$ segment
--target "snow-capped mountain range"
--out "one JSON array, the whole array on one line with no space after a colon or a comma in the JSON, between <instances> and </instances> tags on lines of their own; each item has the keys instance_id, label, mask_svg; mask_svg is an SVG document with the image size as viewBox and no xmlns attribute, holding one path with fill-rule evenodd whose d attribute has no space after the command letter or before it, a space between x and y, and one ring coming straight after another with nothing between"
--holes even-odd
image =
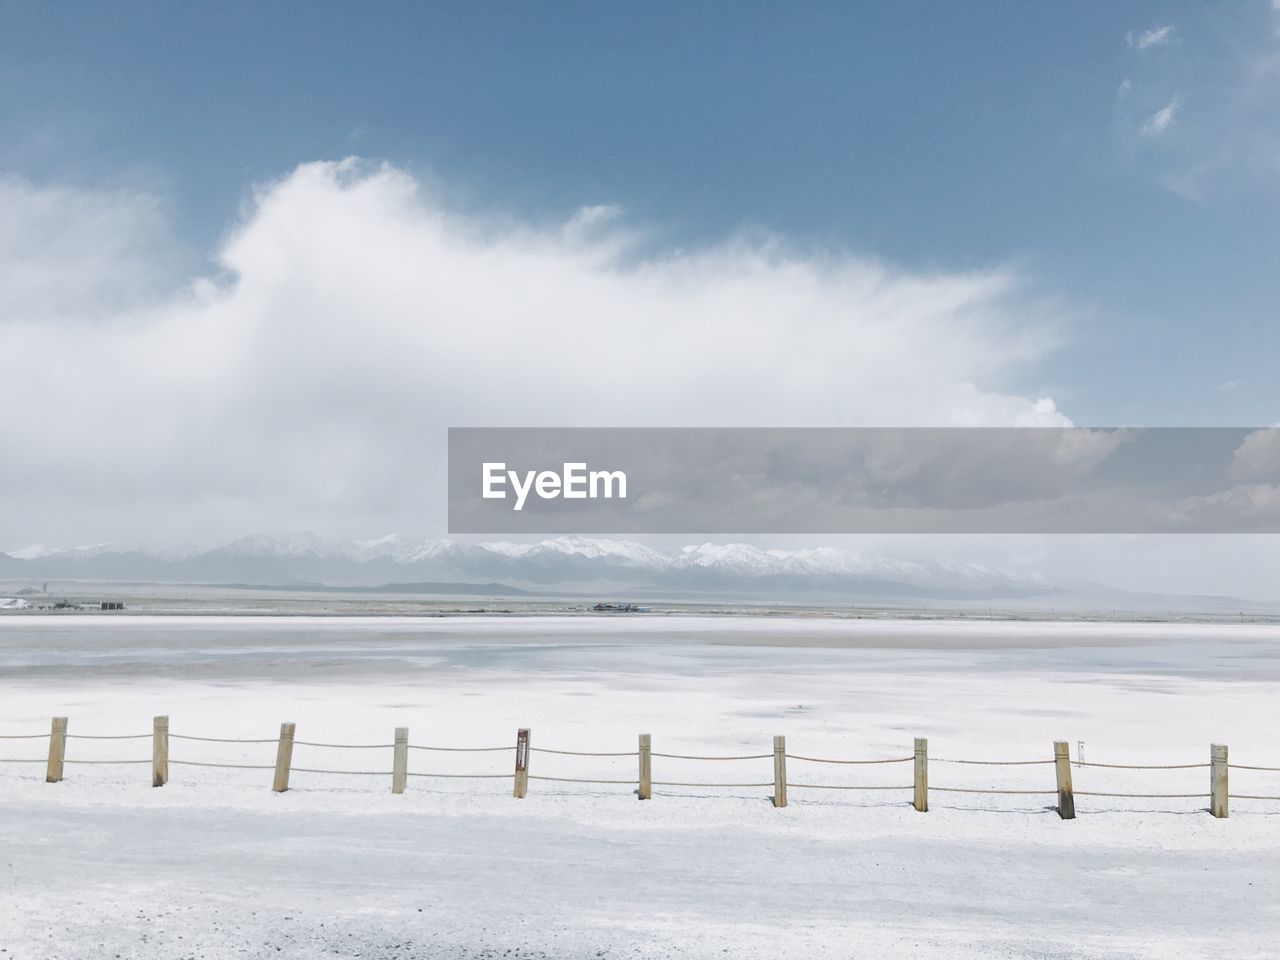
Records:
<instances>
[{"instance_id":1,"label":"snow-capped mountain range","mask_svg":"<svg viewBox=\"0 0 1280 960\"><path fill-rule=\"evenodd\" d=\"M641 592L678 594L749 593L945 597L1029 596L1056 592L1060 588L1038 576L1000 570L976 564L949 564L864 554L828 547L794 550L765 549L741 543L691 545L670 553L631 541L565 536L532 543L497 542L465 544L445 539L414 539L391 535L373 540L343 541L302 533L280 537L254 535L211 547L132 547L108 544L62 549L36 544L0 553L0 578L11 580L75 580L286 585L370 586L413 583L503 583L517 588L555 592L612 586Z\"/></svg>"}]
</instances>

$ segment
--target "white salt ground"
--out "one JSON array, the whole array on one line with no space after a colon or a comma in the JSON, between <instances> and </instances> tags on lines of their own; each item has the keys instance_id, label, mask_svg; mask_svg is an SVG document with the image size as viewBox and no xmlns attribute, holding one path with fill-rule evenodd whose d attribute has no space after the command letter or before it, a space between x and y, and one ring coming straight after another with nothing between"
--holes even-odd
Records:
<instances>
[{"instance_id":1,"label":"white salt ground","mask_svg":"<svg viewBox=\"0 0 1280 960\"><path fill-rule=\"evenodd\" d=\"M657 753L769 754L773 734L785 734L790 753L833 758L907 758L914 736L929 737L932 785L1046 790L1041 797L933 793L927 815L910 809L910 791L805 790L797 783L908 785L912 765L840 766L789 761L790 806L774 810L768 788L655 788L654 800L638 802L633 785L595 786L533 780L527 799L511 798L511 753L410 752L410 771L502 773L502 780L411 779L404 796L390 794L391 748L344 750L297 746L294 766L377 771L375 777L294 773L289 793L270 792L271 772L173 765L168 786L152 789L149 766L68 764L64 783L45 784L43 764L0 763L0 957L458 957L1034 957L1039 958L1272 957L1280 918L1280 802L1233 800L1230 820L1207 815L1208 770L1073 769L1077 791L1203 793L1194 799L1077 798L1078 820L1061 821L1053 808L1053 766L984 767L943 764L942 759L1049 760L1053 739L1084 740L1087 761L1110 763L1207 763L1210 742L1228 742L1235 763L1280 766L1275 688L1280 629L1248 626L810 622L683 618L616 620L360 620L0 617L0 734L46 733L51 715L68 715L72 735L149 733L152 715L169 714L174 735L274 738L283 719L297 722L300 741L390 744L394 726L408 725L415 745L509 746L519 725L532 728L534 748L631 752L639 732L651 733ZM654 758L654 779L768 783L770 759L708 763ZM626 780L635 777L635 758L581 758L534 752L532 775ZM275 744L223 745L173 739L172 759L271 765ZM73 739L67 760L150 758L151 741ZM1280 773L1232 770L1232 792L1280 795ZM0 759L43 758L45 741L0 740Z\"/></svg>"}]
</instances>

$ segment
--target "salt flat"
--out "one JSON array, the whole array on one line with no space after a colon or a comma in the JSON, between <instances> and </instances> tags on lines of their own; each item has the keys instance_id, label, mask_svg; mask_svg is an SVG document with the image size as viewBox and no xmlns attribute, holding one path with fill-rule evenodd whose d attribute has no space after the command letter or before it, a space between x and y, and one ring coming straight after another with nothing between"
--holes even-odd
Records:
<instances>
[{"instance_id":1,"label":"salt flat","mask_svg":"<svg viewBox=\"0 0 1280 960\"><path fill-rule=\"evenodd\" d=\"M942 759L1048 760L1053 739L1084 741L1087 760L1108 763L1205 763L1210 742L1229 743L1235 763L1280 766L1274 738L1280 627L1251 625L956 622L687 617L316 618L0 617L0 733L46 732L50 715L68 715L72 734L149 733L152 715L169 714L174 734L270 739L287 719L305 741L389 744L394 726L408 725L415 745L510 746L520 725L532 728L534 748L630 752L645 731L660 753L765 755L777 733L797 755L839 758L906 758L916 735L929 737L932 786L1044 789L1045 795L932 794L929 814L912 811L909 791L806 790L798 784L906 786L911 765L839 766L790 761L790 806L774 810L769 787L656 788L653 800L638 802L632 785L582 785L535 779L525 800L510 797L511 753L410 753L411 772L502 773L489 781L412 778L404 796L389 794L390 751L296 747L295 767L371 771L368 776L295 773L289 793L272 794L269 771L179 766L179 760L270 765L274 744L227 745L175 740L170 784L153 790L147 765L69 765L64 783L44 784L42 764L0 764L0 940L11 956L231 957L585 956L1056 957L1271 956L1279 918L1280 802L1234 800L1228 821L1204 813L1206 799L1077 798L1078 820L1062 822L1054 811L1052 766L949 766ZM1207 794L1208 770L1074 770L1077 791ZM654 758L656 781L767 783L769 759L710 763ZM634 757L586 758L534 752L533 776L633 779ZM150 741L71 740L67 759L148 759ZM1280 774L1232 770L1232 793L1280 794ZM0 741L0 758L42 757L44 741Z\"/></svg>"}]
</instances>

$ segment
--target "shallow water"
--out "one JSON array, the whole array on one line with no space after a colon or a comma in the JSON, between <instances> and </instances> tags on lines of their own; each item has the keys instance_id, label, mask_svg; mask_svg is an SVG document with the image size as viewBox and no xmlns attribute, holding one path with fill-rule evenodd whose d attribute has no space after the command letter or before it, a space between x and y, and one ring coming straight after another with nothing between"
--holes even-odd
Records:
<instances>
[{"instance_id":1,"label":"shallow water","mask_svg":"<svg viewBox=\"0 0 1280 960\"><path fill-rule=\"evenodd\" d=\"M312 681L474 668L532 671L616 672L694 676L702 673L773 671L1001 672L1030 670L1217 678L1280 679L1280 627L1269 625L806 619L698 616L441 618L8 616L0 619L0 680L178 677L196 680Z\"/></svg>"}]
</instances>

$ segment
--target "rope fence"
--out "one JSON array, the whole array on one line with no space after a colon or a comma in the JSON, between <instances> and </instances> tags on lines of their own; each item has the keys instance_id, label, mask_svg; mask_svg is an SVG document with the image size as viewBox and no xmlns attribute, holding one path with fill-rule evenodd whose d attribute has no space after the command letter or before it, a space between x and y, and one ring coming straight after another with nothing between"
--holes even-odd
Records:
<instances>
[{"instance_id":1,"label":"rope fence","mask_svg":"<svg viewBox=\"0 0 1280 960\"><path fill-rule=\"evenodd\" d=\"M506 773L494 774L450 774L408 771L406 776L445 779L510 779L511 775Z\"/></svg>"},{"instance_id":2,"label":"rope fence","mask_svg":"<svg viewBox=\"0 0 1280 960\"><path fill-rule=\"evenodd\" d=\"M618 752L593 752L560 750L545 748L535 748L531 747L531 752L545 753L549 754L584 757L633 757L638 756L638 751Z\"/></svg>"},{"instance_id":3,"label":"rope fence","mask_svg":"<svg viewBox=\"0 0 1280 960\"><path fill-rule=\"evenodd\" d=\"M913 757L882 759L860 759L856 760L819 758L787 753L786 758L808 762L847 765L862 765L885 764L911 762Z\"/></svg>"},{"instance_id":4,"label":"rope fence","mask_svg":"<svg viewBox=\"0 0 1280 960\"><path fill-rule=\"evenodd\" d=\"M330 749L392 749L395 744L345 744L329 743L295 740L294 744L299 745Z\"/></svg>"},{"instance_id":5,"label":"rope fence","mask_svg":"<svg viewBox=\"0 0 1280 960\"><path fill-rule=\"evenodd\" d=\"M935 787L930 788L935 792L994 795L1052 795L1056 791L1048 790L1021 790L981 788Z\"/></svg>"},{"instance_id":6,"label":"rope fence","mask_svg":"<svg viewBox=\"0 0 1280 960\"><path fill-rule=\"evenodd\" d=\"M788 784L789 789L816 789L839 790L866 790L870 791L883 790L913 790L913 785L898 786L888 785L837 785L801 783L792 782Z\"/></svg>"},{"instance_id":7,"label":"rope fence","mask_svg":"<svg viewBox=\"0 0 1280 960\"><path fill-rule=\"evenodd\" d=\"M1075 795L1114 798L1166 799L1204 798L1205 793L1176 793L1142 794L1087 791L1075 791Z\"/></svg>"},{"instance_id":8,"label":"rope fence","mask_svg":"<svg viewBox=\"0 0 1280 960\"><path fill-rule=\"evenodd\" d=\"M488 752L511 751L516 748L512 746L478 747L451 747L419 745L410 744L409 749L428 751L451 752Z\"/></svg>"},{"instance_id":9,"label":"rope fence","mask_svg":"<svg viewBox=\"0 0 1280 960\"><path fill-rule=\"evenodd\" d=\"M1110 764L1075 761L1075 767L1093 767L1115 769L1150 770L1162 770L1208 768L1211 764L1207 763L1172 764L1160 765L1118 764Z\"/></svg>"},{"instance_id":10,"label":"rope fence","mask_svg":"<svg viewBox=\"0 0 1280 960\"><path fill-rule=\"evenodd\" d=\"M950 759L930 758L931 762L938 763L964 765L1003 766L1015 766L1048 765L1055 763L1053 759L1040 760L1029 760L1007 761Z\"/></svg>"},{"instance_id":11,"label":"rope fence","mask_svg":"<svg viewBox=\"0 0 1280 960\"><path fill-rule=\"evenodd\" d=\"M274 771L273 791L287 792L291 774L390 778L392 793L404 793L409 778L449 780L513 780L513 797L526 797L529 782L633 788L640 800L652 799L654 787L711 790L771 789L773 806L786 807L788 790L911 793L911 804L918 812L928 812L928 793L980 796L1057 797L1056 811L1064 819L1075 818L1075 798L1155 800L1205 800L1213 817L1227 818L1230 799L1280 803L1280 794L1229 792L1230 770L1280 774L1280 766L1230 763L1226 745L1212 744L1208 762L1152 764L1072 761L1067 741L1054 741L1052 755L1041 759L1007 759L930 758L927 739L916 738L912 756L837 758L787 752L784 736L773 737L773 752L745 754L695 754L653 751L650 735L640 735L637 750L595 751L531 746L529 729L519 729L514 745L474 747L410 743L408 727L396 728L392 743L346 743L295 739L296 724L284 722L276 738L229 738L170 732L168 717L155 717L151 733L103 735L68 732L68 718L56 717L48 733L0 734L0 741L47 740L48 757L0 757L0 764L45 765L47 782L61 782L66 765L107 766L151 766L153 787L167 784L170 766L235 771ZM1089 782L1088 789L1074 790L1072 768L1153 772L1209 770L1209 782L1203 791L1124 792ZM929 762L943 765L1016 768L1054 766L1053 784L930 785ZM654 759L693 763L772 761L772 779L743 781L657 780L652 777ZM912 783L787 781L787 761L843 767L913 764ZM470 772L463 770L409 769L410 751L457 754L515 753L514 769L509 772ZM392 752L391 770L293 766L294 747L322 750L384 750ZM530 761L533 754L614 762L626 759L637 761L634 777L600 776L594 770L583 776L530 774ZM275 744L276 763L231 762L170 756L170 741L246 747ZM68 741L127 742L151 739L151 759L67 755Z\"/></svg>"}]
</instances>

